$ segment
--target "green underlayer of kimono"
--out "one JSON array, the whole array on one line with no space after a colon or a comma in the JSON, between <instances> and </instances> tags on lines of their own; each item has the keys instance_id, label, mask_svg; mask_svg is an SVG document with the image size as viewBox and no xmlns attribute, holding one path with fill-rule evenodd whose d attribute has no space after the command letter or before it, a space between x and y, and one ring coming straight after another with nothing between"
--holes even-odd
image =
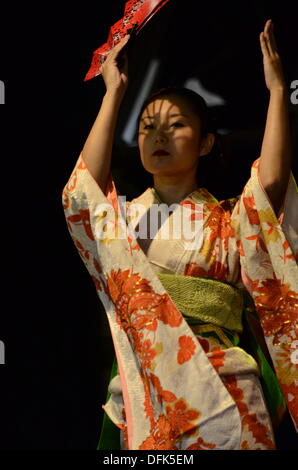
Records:
<instances>
[{"instance_id":1,"label":"green underlayer of kimono","mask_svg":"<svg viewBox=\"0 0 298 470\"><path fill-rule=\"evenodd\" d=\"M195 334L199 334L200 337L215 338L218 343L226 347L239 346L239 334L244 333L246 340L246 352L252 355L257 362L260 370L260 379L269 413L274 427L276 429L286 409L285 401L275 374L273 370L271 362L254 307L254 302L246 290L241 290L230 284L213 278L205 277L196 277L159 273L157 276L188 324ZM110 419L104 411L102 426L97 450L120 450L120 430ZM118 374L118 367L115 355L112 367L109 382ZM111 395L108 391L106 399L106 403Z\"/></svg>"}]
</instances>

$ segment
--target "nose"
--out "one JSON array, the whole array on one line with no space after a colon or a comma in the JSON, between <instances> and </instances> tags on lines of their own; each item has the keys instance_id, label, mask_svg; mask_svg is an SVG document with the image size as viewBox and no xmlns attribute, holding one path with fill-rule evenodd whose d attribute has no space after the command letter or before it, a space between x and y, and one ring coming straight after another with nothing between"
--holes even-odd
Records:
<instances>
[{"instance_id":1,"label":"nose","mask_svg":"<svg viewBox=\"0 0 298 470\"><path fill-rule=\"evenodd\" d=\"M166 135L163 130L159 130L156 135L156 143L163 143L167 142L168 139Z\"/></svg>"}]
</instances>

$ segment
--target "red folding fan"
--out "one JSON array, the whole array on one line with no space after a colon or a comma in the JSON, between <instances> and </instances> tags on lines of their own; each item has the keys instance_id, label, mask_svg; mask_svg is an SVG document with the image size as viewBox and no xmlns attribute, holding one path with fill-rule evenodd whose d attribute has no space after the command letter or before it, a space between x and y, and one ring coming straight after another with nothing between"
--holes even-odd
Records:
<instances>
[{"instance_id":1,"label":"red folding fan","mask_svg":"<svg viewBox=\"0 0 298 470\"><path fill-rule=\"evenodd\" d=\"M109 33L108 38L106 43L94 51L90 68L84 79L86 81L100 74L100 68L111 50L126 34L133 34L134 36L138 35L145 25L169 0L129 0L125 5L124 16L111 27Z\"/></svg>"}]
</instances>

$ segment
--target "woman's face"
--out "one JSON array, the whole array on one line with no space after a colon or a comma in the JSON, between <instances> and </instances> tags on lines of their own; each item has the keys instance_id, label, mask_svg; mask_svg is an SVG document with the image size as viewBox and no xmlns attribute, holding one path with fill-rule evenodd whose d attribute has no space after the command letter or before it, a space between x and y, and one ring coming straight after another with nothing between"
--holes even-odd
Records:
<instances>
[{"instance_id":1,"label":"woman's face","mask_svg":"<svg viewBox=\"0 0 298 470\"><path fill-rule=\"evenodd\" d=\"M194 173L197 167L199 156L209 152L204 147L200 132L200 122L199 118L190 108L186 100L179 96L168 96L170 97L159 98L149 104L142 114L140 122L138 141L142 164L147 171L154 175L167 176L171 176L188 173Z\"/></svg>"}]
</instances>

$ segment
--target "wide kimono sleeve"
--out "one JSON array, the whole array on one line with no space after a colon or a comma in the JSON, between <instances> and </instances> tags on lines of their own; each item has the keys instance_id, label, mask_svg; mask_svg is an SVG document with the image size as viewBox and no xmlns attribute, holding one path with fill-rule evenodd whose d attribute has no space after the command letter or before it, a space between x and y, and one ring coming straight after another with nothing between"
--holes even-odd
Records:
<instances>
[{"instance_id":1,"label":"wide kimono sleeve","mask_svg":"<svg viewBox=\"0 0 298 470\"><path fill-rule=\"evenodd\" d=\"M117 195L114 185L110 178L106 193L103 192L88 170L81 154L63 191L63 205L68 229L82 259L92 278L107 315L115 349L123 396L123 407L105 409L113 421L124 433L125 448L138 450L153 449L169 450L214 448L219 449L239 449L241 436L241 420L237 406L180 311L176 307L153 270L122 215L122 200Z\"/></svg>"},{"instance_id":2,"label":"wide kimono sleeve","mask_svg":"<svg viewBox=\"0 0 298 470\"><path fill-rule=\"evenodd\" d=\"M297 430L298 426L298 301L298 196L296 181L291 173L285 197L280 212L276 215L266 192L261 183L259 173L259 158L252 164L251 175L232 213L231 222L235 230L238 250L240 254L241 274L242 280L254 301L269 351L275 368L276 374L284 394L288 408Z\"/></svg>"}]
</instances>

